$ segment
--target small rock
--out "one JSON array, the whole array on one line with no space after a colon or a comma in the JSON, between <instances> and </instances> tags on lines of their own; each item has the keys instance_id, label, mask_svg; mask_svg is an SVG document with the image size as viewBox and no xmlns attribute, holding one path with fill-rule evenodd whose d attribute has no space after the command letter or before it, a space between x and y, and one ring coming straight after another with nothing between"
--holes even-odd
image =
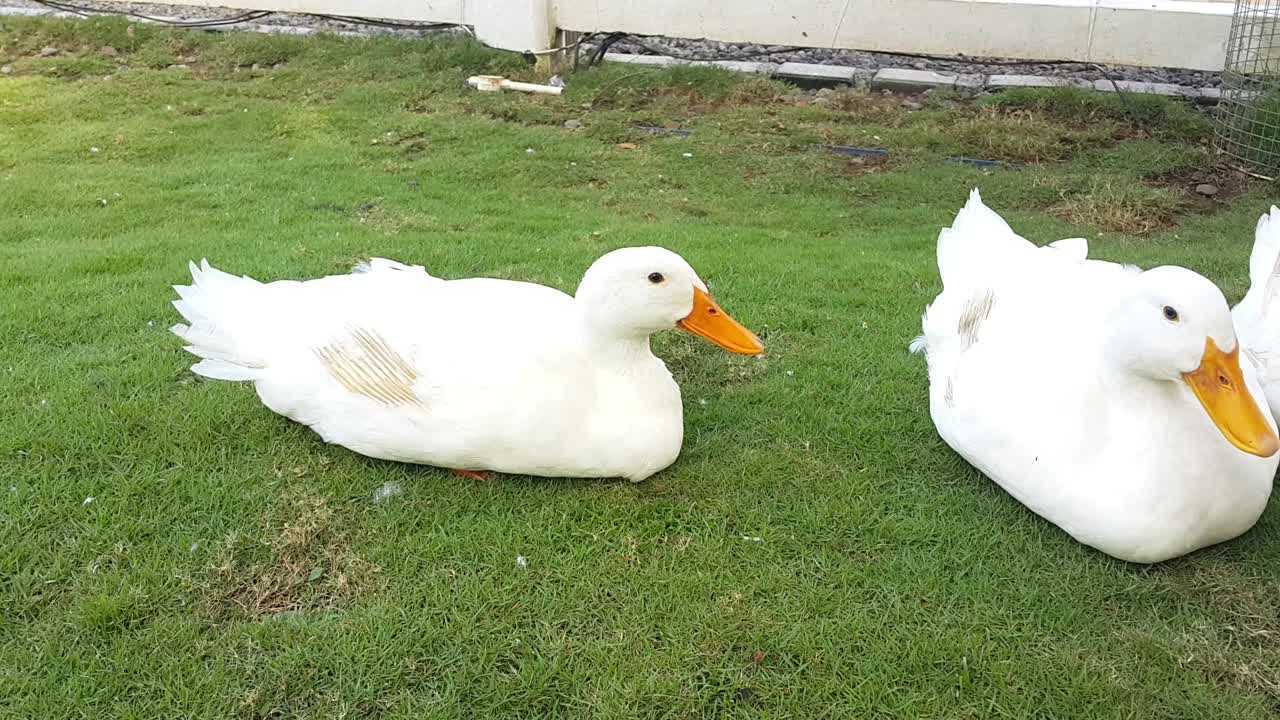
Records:
<instances>
[{"instance_id":1,"label":"small rock","mask_svg":"<svg viewBox=\"0 0 1280 720\"><path fill-rule=\"evenodd\" d=\"M9 64L4 66L0 67L0 74L9 75L13 74L13 68Z\"/></svg>"},{"instance_id":2,"label":"small rock","mask_svg":"<svg viewBox=\"0 0 1280 720\"><path fill-rule=\"evenodd\" d=\"M117 49L111 46L105 46L100 49L100 54L106 57L116 57L119 53Z\"/></svg>"},{"instance_id":3,"label":"small rock","mask_svg":"<svg viewBox=\"0 0 1280 720\"><path fill-rule=\"evenodd\" d=\"M582 121L575 119L571 119L564 121L563 126L565 129L574 130L582 128Z\"/></svg>"},{"instance_id":4,"label":"small rock","mask_svg":"<svg viewBox=\"0 0 1280 720\"><path fill-rule=\"evenodd\" d=\"M923 109L922 103L909 99L901 101L901 106L909 111L918 111Z\"/></svg>"},{"instance_id":5,"label":"small rock","mask_svg":"<svg viewBox=\"0 0 1280 720\"><path fill-rule=\"evenodd\" d=\"M281 62L272 65L272 70L279 70L285 67L285 63Z\"/></svg>"},{"instance_id":6,"label":"small rock","mask_svg":"<svg viewBox=\"0 0 1280 720\"><path fill-rule=\"evenodd\" d=\"M832 95L834 91L830 88L822 88L817 91L816 96L819 97L826 97Z\"/></svg>"},{"instance_id":7,"label":"small rock","mask_svg":"<svg viewBox=\"0 0 1280 720\"><path fill-rule=\"evenodd\" d=\"M617 148L623 150L633 150L637 149L637 145L634 143L624 142L616 145Z\"/></svg>"},{"instance_id":8,"label":"small rock","mask_svg":"<svg viewBox=\"0 0 1280 720\"><path fill-rule=\"evenodd\" d=\"M261 70L261 65L258 63L254 63L250 66L252 71L257 71Z\"/></svg>"},{"instance_id":9,"label":"small rock","mask_svg":"<svg viewBox=\"0 0 1280 720\"><path fill-rule=\"evenodd\" d=\"M43 47L39 53L39 57L50 57L54 56L58 54L58 49L54 47Z\"/></svg>"},{"instance_id":10,"label":"small rock","mask_svg":"<svg viewBox=\"0 0 1280 720\"><path fill-rule=\"evenodd\" d=\"M1206 197L1212 197L1218 194L1219 189L1216 185L1209 183L1203 183L1195 186L1195 192Z\"/></svg>"}]
</instances>

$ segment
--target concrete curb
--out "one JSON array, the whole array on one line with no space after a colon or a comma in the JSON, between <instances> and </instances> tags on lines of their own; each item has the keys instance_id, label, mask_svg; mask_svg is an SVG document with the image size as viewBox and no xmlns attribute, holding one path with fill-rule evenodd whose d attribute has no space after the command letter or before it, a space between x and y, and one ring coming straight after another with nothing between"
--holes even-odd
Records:
<instances>
[{"instance_id":1,"label":"concrete curb","mask_svg":"<svg viewBox=\"0 0 1280 720\"><path fill-rule=\"evenodd\" d=\"M1067 87L1105 92L1124 92L1136 94L1150 94L1187 99L1202 104L1216 104L1221 98L1221 91L1217 88L1117 80L1114 84L1108 80L1091 81L1057 76L958 74L900 68L882 68L873 74L862 68L801 63L785 63L718 61L688 61L667 56L606 53L606 60L638 65L662 67L677 65L713 65L736 71L775 77L807 87L869 86L872 90L911 94L937 89L954 89L973 94L983 91L999 91L1016 88L1056 88Z\"/></svg>"}]
</instances>

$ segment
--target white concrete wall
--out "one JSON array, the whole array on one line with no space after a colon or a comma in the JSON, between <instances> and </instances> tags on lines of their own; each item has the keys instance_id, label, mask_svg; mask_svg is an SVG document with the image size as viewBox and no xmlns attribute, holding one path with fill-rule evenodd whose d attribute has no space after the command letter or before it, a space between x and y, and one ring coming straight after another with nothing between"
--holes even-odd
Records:
<instances>
[{"instance_id":1,"label":"white concrete wall","mask_svg":"<svg viewBox=\"0 0 1280 720\"><path fill-rule=\"evenodd\" d=\"M623 0L558 0L557 24L571 30L620 30L649 34L771 44L939 54L958 54L1036 59L1080 60L1107 63L1164 66L1217 70L1222 68L1232 6L1226 3L1173 0L837 0L649 0L640 4Z\"/></svg>"},{"instance_id":2,"label":"white concrete wall","mask_svg":"<svg viewBox=\"0 0 1280 720\"><path fill-rule=\"evenodd\" d=\"M510 50L537 51L552 47L556 28L577 31L615 31L751 43L951 55L958 54L1045 60L1054 59L1221 70L1232 10L1231 2L1175 0L646 0L640 3L627 0L165 0L175 4L207 5L269 10L354 15L413 21L457 22L473 25L481 41Z\"/></svg>"}]
</instances>

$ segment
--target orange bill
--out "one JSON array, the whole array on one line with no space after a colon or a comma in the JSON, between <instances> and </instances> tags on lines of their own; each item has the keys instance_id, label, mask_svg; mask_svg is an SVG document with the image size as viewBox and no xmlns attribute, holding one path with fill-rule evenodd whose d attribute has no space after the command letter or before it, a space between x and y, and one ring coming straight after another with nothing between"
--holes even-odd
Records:
<instances>
[{"instance_id":1,"label":"orange bill","mask_svg":"<svg viewBox=\"0 0 1280 720\"><path fill-rule=\"evenodd\" d=\"M1231 444L1244 452L1261 457L1270 457L1280 450L1280 441L1246 386L1239 363L1239 343L1231 353L1223 353L1209 337L1199 368L1183 375L1185 380L1213 422Z\"/></svg>"},{"instance_id":2,"label":"orange bill","mask_svg":"<svg viewBox=\"0 0 1280 720\"><path fill-rule=\"evenodd\" d=\"M705 338L724 349L738 354L755 355L762 353L764 349L763 344L756 335L733 319L714 302L705 290L695 287L693 310L688 316L677 323L677 327L685 331Z\"/></svg>"}]
</instances>

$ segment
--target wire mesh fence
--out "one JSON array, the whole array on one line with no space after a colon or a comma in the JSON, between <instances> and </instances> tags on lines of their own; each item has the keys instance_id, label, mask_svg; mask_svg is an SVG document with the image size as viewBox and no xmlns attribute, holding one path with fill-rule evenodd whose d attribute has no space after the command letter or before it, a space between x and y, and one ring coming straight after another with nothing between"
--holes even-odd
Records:
<instances>
[{"instance_id":1,"label":"wire mesh fence","mask_svg":"<svg viewBox=\"0 0 1280 720\"><path fill-rule=\"evenodd\" d=\"M1216 145L1219 151L1243 164L1252 171L1272 177L1280 177L1280 0L1236 0L1224 68L1221 99L1216 116Z\"/></svg>"}]
</instances>

